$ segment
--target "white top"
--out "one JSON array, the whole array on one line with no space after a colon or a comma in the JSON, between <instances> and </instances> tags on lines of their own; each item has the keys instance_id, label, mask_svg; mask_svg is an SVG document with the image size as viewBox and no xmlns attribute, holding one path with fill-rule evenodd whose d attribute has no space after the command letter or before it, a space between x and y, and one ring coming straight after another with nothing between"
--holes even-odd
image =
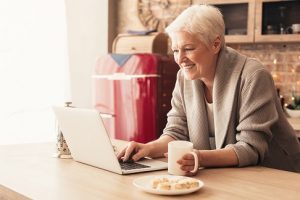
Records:
<instances>
[{"instance_id":1,"label":"white top","mask_svg":"<svg viewBox=\"0 0 300 200\"><path fill-rule=\"evenodd\" d=\"M207 115L208 121L209 133L210 137L214 137L215 135L214 122L213 107L213 103L208 103L205 99L206 105Z\"/></svg>"},{"instance_id":2,"label":"white top","mask_svg":"<svg viewBox=\"0 0 300 200\"><path fill-rule=\"evenodd\" d=\"M215 140L215 133L214 122L213 107L213 103L208 103L206 99L205 100L207 113L208 125L209 134L210 148L212 149L216 149Z\"/></svg>"}]
</instances>

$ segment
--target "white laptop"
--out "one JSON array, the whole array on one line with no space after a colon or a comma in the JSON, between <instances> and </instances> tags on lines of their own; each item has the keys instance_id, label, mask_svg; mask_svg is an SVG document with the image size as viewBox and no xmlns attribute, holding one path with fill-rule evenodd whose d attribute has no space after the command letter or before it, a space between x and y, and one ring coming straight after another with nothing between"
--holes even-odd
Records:
<instances>
[{"instance_id":1,"label":"white laptop","mask_svg":"<svg viewBox=\"0 0 300 200\"><path fill-rule=\"evenodd\" d=\"M167 169L167 164L168 163L152 159L143 159L140 161L133 163L124 163L118 160L108 134L105 128L101 117L97 110L90 109L63 107L53 107L59 126L65 138L71 152L71 154L74 160L96 167L120 174L127 174L158 170Z\"/></svg>"}]
</instances>

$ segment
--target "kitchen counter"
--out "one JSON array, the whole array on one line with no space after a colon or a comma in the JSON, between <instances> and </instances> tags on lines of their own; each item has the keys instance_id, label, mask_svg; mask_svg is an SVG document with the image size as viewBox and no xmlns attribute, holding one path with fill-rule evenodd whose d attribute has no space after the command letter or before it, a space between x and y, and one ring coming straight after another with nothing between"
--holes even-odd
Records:
<instances>
[{"instance_id":1,"label":"kitchen counter","mask_svg":"<svg viewBox=\"0 0 300 200\"><path fill-rule=\"evenodd\" d=\"M287 118L289 122L296 131L300 131L300 118Z\"/></svg>"},{"instance_id":2,"label":"kitchen counter","mask_svg":"<svg viewBox=\"0 0 300 200\"><path fill-rule=\"evenodd\" d=\"M92 200L105 199L122 199L126 200L133 199L153 200L160 199L203 199L210 200L229 199L233 200L248 199L261 199L268 200L281 199L290 200L299 199L300 195L300 174L258 166L239 168L221 168L203 169L199 171L198 175L193 177L204 181L204 187L197 192L187 195L173 197L150 194L144 192L135 187L132 183L135 178L152 175L167 175L166 170L128 175L123 176L77 162L70 159L59 159L52 156L56 149L54 143L42 143L40 144L31 144L9 145L0 146L0 157L1 161L0 174L0 199L17 199L21 200L36 199L48 199L65 200L88 199Z\"/></svg>"},{"instance_id":3,"label":"kitchen counter","mask_svg":"<svg viewBox=\"0 0 300 200\"><path fill-rule=\"evenodd\" d=\"M296 132L297 137L300 139L300 118L287 118L289 122Z\"/></svg>"}]
</instances>

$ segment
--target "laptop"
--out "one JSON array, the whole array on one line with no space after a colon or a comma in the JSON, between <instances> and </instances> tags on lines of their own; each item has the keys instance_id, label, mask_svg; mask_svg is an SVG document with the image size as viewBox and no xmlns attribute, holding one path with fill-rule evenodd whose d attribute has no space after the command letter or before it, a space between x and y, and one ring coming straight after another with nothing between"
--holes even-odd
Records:
<instances>
[{"instance_id":1,"label":"laptop","mask_svg":"<svg viewBox=\"0 0 300 200\"><path fill-rule=\"evenodd\" d=\"M83 163L109 171L120 174L129 174L150 171L167 169L167 163L162 161L146 158L136 162L126 163L118 160L117 156L108 134L105 128L101 117L98 111L93 109L88 109L69 107L53 107L54 112L60 128L71 152L73 159L79 162Z\"/></svg>"}]
</instances>

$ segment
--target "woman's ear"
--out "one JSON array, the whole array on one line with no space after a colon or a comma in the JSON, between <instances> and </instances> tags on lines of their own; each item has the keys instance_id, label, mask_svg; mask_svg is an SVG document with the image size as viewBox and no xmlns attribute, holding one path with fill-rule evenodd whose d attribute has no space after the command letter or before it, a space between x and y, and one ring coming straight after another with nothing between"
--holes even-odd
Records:
<instances>
[{"instance_id":1,"label":"woman's ear","mask_svg":"<svg viewBox=\"0 0 300 200\"><path fill-rule=\"evenodd\" d=\"M220 51L221 47L221 42L222 44L220 37L221 36L217 36L215 40L214 39L212 49L215 54L216 54Z\"/></svg>"}]
</instances>

